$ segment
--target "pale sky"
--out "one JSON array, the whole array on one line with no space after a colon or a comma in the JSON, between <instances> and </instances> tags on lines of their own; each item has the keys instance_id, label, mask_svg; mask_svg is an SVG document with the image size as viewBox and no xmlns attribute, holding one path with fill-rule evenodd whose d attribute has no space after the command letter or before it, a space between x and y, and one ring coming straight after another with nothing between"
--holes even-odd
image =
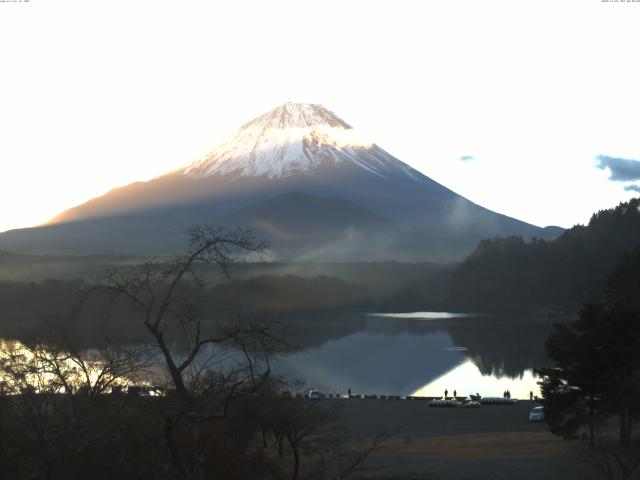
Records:
<instances>
[{"instance_id":1,"label":"pale sky","mask_svg":"<svg viewBox=\"0 0 640 480\"><path fill-rule=\"evenodd\" d=\"M154 1L25 0L0 2L0 230L35 225L72 206L136 180L147 180L201 156L244 122L287 101L321 103L393 155L476 203L536 225L585 223L593 211L612 206L638 193L623 189L640 183L640 132L640 2L606 2L598 0L315 1Z\"/></svg>"}]
</instances>

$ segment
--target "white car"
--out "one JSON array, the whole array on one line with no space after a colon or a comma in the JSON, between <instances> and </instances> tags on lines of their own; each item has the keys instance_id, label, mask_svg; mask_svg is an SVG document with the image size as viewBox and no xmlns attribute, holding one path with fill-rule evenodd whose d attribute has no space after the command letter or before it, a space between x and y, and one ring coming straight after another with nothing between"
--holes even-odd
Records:
<instances>
[{"instance_id":1,"label":"white car","mask_svg":"<svg viewBox=\"0 0 640 480\"><path fill-rule=\"evenodd\" d=\"M324 394L320 392L315 390L311 390L308 395L308 399L313 400L319 400L324 398Z\"/></svg>"},{"instance_id":2,"label":"white car","mask_svg":"<svg viewBox=\"0 0 640 480\"><path fill-rule=\"evenodd\" d=\"M532 422L540 422L544 421L544 407L542 406L535 406L531 411L529 415L529 421Z\"/></svg>"}]
</instances>

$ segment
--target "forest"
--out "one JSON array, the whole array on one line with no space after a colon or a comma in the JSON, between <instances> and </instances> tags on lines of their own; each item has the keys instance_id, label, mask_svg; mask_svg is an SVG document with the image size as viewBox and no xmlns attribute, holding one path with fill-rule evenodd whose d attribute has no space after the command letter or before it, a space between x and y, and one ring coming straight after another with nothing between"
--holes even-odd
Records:
<instances>
[{"instance_id":1,"label":"forest","mask_svg":"<svg viewBox=\"0 0 640 480\"><path fill-rule=\"evenodd\" d=\"M603 210L593 214L588 224L574 226L555 240L547 241L536 239L526 241L520 237L495 238L483 240L469 257L456 268L452 275L446 302L449 308L467 311L494 312L521 312L551 314L575 313L583 302L599 298L606 282L607 277L620 257L633 251L640 243L640 199L634 199L610 209Z\"/></svg>"}]
</instances>

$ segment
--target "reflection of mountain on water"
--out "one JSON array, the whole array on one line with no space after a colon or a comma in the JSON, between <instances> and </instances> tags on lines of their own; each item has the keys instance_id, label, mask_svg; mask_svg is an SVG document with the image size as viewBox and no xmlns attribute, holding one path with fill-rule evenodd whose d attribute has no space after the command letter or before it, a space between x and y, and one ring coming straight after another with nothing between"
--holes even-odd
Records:
<instances>
[{"instance_id":1,"label":"reflection of mountain on water","mask_svg":"<svg viewBox=\"0 0 640 480\"><path fill-rule=\"evenodd\" d=\"M281 323L287 325L284 333L286 341L296 349L293 353L277 361L280 371L324 390L338 390L344 393L349 387L354 392L365 392L383 394L406 394L433 381L469 360L478 367L477 375L520 377L524 371L547 364L544 345L551 327L550 323L527 318L488 317L436 318L432 315L415 315L411 318L384 317L353 314L348 316L342 315L307 315L280 319ZM147 339L145 332L132 329L133 324L122 319L121 323L110 324L114 331L126 332L125 342ZM203 331L207 333L218 324L214 321L208 321ZM274 320L274 328L280 324ZM99 333L92 329L93 336Z\"/></svg>"},{"instance_id":2,"label":"reflection of mountain on water","mask_svg":"<svg viewBox=\"0 0 640 480\"><path fill-rule=\"evenodd\" d=\"M463 345L468 347L468 355L474 363L484 375L490 375L514 377L519 376L526 370L547 365L549 361L545 349L545 343L551 328L551 324L547 322L539 322L529 319L499 318L501 319L474 319L473 321L453 322L445 327L456 345Z\"/></svg>"},{"instance_id":3,"label":"reflection of mountain on water","mask_svg":"<svg viewBox=\"0 0 640 480\"><path fill-rule=\"evenodd\" d=\"M465 357L458 351L443 351L443 345L450 345L450 337L443 332L433 332L429 335L418 336L406 333L394 335L393 338L379 333L362 331L334 340L329 340L320 348L313 348L285 357L278 363L285 373L303 379L319 388L330 390L336 390L345 393L350 387L354 393L368 393L389 394L408 393L423 383L425 379L434 378L441 375L461 362Z\"/></svg>"},{"instance_id":4,"label":"reflection of mountain on water","mask_svg":"<svg viewBox=\"0 0 640 480\"><path fill-rule=\"evenodd\" d=\"M388 393L406 392L435 378L454 368L467 358L471 359L483 375L519 377L524 371L547 363L544 346L551 324L530 319L495 317L476 317L421 320L417 319L373 317L362 315L355 315L348 318L307 318L288 321L287 337L290 343L303 350L283 360L282 364L289 373L309 381L321 388Z\"/></svg>"}]
</instances>

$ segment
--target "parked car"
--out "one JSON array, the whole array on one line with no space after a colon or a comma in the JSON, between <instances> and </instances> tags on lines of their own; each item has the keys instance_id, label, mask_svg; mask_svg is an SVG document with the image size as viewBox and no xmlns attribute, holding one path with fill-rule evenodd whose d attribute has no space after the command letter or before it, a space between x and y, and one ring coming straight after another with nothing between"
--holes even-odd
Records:
<instances>
[{"instance_id":1,"label":"parked car","mask_svg":"<svg viewBox=\"0 0 640 480\"><path fill-rule=\"evenodd\" d=\"M311 390L309 393L307 398L311 400L319 400L324 398L324 394L316 390Z\"/></svg>"},{"instance_id":2,"label":"parked car","mask_svg":"<svg viewBox=\"0 0 640 480\"><path fill-rule=\"evenodd\" d=\"M534 406L529 415L529 421L532 422L540 422L544 421L544 407L542 406Z\"/></svg>"}]
</instances>

